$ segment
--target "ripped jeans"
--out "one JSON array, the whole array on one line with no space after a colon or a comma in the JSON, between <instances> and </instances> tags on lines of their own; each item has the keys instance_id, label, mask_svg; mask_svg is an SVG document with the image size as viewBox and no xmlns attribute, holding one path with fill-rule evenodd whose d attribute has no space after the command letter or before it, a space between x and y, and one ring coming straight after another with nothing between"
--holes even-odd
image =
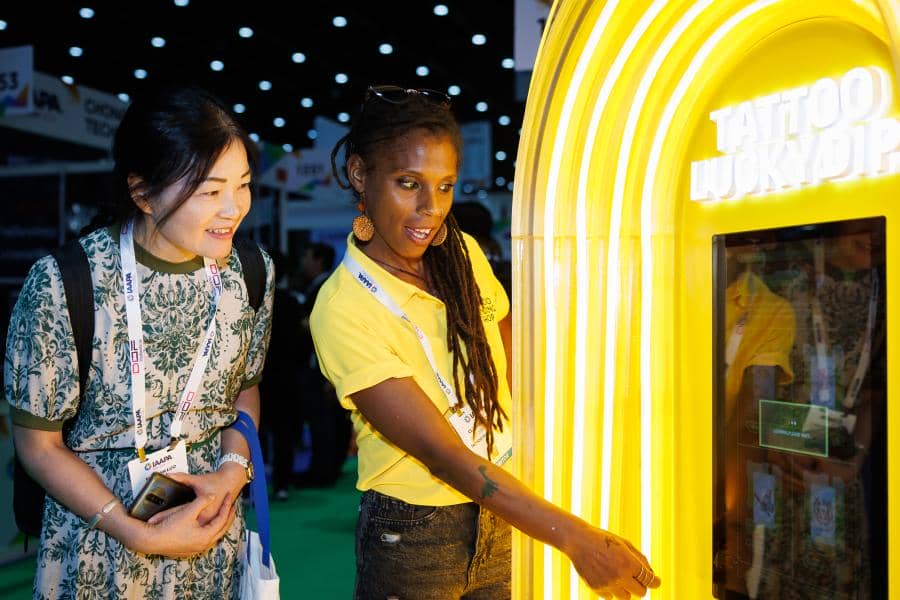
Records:
<instances>
[{"instance_id":1,"label":"ripped jeans","mask_svg":"<svg viewBox=\"0 0 900 600\"><path fill-rule=\"evenodd\" d=\"M356 533L356 600L506 600L510 598L511 560L511 527L497 516L473 503L439 507L415 505L369 490L362 495Z\"/></svg>"}]
</instances>

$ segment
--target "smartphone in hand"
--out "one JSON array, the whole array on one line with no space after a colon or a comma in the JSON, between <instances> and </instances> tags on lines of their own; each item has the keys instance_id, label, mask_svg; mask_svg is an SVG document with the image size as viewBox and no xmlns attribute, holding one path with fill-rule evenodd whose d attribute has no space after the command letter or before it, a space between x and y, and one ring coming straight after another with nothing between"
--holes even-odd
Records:
<instances>
[{"instance_id":1,"label":"smartphone in hand","mask_svg":"<svg viewBox=\"0 0 900 600\"><path fill-rule=\"evenodd\" d=\"M129 507L129 515L144 521L164 510L187 503L194 500L196 496L192 488L160 473L154 472L147 481Z\"/></svg>"}]
</instances>

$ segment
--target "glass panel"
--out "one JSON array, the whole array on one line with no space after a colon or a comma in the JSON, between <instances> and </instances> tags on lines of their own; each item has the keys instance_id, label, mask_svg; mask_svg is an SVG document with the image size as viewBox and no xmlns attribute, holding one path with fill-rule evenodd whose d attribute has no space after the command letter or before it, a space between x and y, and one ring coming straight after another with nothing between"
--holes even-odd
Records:
<instances>
[{"instance_id":1,"label":"glass panel","mask_svg":"<svg viewBox=\"0 0 900 600\"><path fill-rule=\"evenodd\" d=\"M722 235L715 238L715 369L714 594L723 599L875 599L887 597L886 426L885 219L875 218Z\"/></svg>"}]
</instances>

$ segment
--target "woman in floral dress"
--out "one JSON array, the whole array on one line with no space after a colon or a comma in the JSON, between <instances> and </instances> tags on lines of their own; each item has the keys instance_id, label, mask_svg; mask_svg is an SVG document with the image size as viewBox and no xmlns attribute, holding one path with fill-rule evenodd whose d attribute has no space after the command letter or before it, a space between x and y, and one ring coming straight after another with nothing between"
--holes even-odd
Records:
<instances>
[{"instance_id":1,"label":"woman in floral dress","mask_svg":"<svg viewBox=\"0 0 900 600\"><path fill-rule=\"evenodd\" d=\"M11 319L7 342L4 392L11 406L16 448L27 471L47 489L34 590L34 598L228 598L237 596L239 572L237 555L242 525L239 495L249 475L243 461L250 453L240 434L227 428L241 409L259 421L258 387L268 340L273 286L272 262L264 255L267 275L264 301L256 311L250 306L240 263L231 239L250 207L250 181L253 144L221 102L195 87L159 89L131 103L117 131L113 150L118 198L116 223L81 238L92 276L95 323L90 370L83 394L79 389L77 355L59 269L52 256L39 260L28 274ZM197 499L144 522L128 515L127 509L138 486L129 464L182 445L183 472L171 476L193 487ZM135 354L128 351L136 338L142 346L143 387L133 372ZM138 295L126 295L126 286L137 280ZM202 363L207 331L212 343Z\"/></svg>"}]
</instances>

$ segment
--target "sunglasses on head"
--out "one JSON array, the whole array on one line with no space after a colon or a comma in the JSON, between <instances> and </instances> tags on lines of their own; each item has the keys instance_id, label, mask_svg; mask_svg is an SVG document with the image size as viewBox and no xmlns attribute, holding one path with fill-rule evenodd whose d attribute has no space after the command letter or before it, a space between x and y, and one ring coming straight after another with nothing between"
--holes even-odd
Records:
<instances>
[{"instance_id":1,"label":"sunglasses on head","mask_svg":"<svg viewBox=\"0 0 900 600\"><path fill-rule=\"evenodd\" d=\"M365 98L365 103L375 97L393 104L401 104L408 101L413 97L419 97L449 110L451 103L451 99L446 93L431 89L414 89L391 85L384 85L380 86L370 86L367 90Z\"/></svg>"}]
</instances>

